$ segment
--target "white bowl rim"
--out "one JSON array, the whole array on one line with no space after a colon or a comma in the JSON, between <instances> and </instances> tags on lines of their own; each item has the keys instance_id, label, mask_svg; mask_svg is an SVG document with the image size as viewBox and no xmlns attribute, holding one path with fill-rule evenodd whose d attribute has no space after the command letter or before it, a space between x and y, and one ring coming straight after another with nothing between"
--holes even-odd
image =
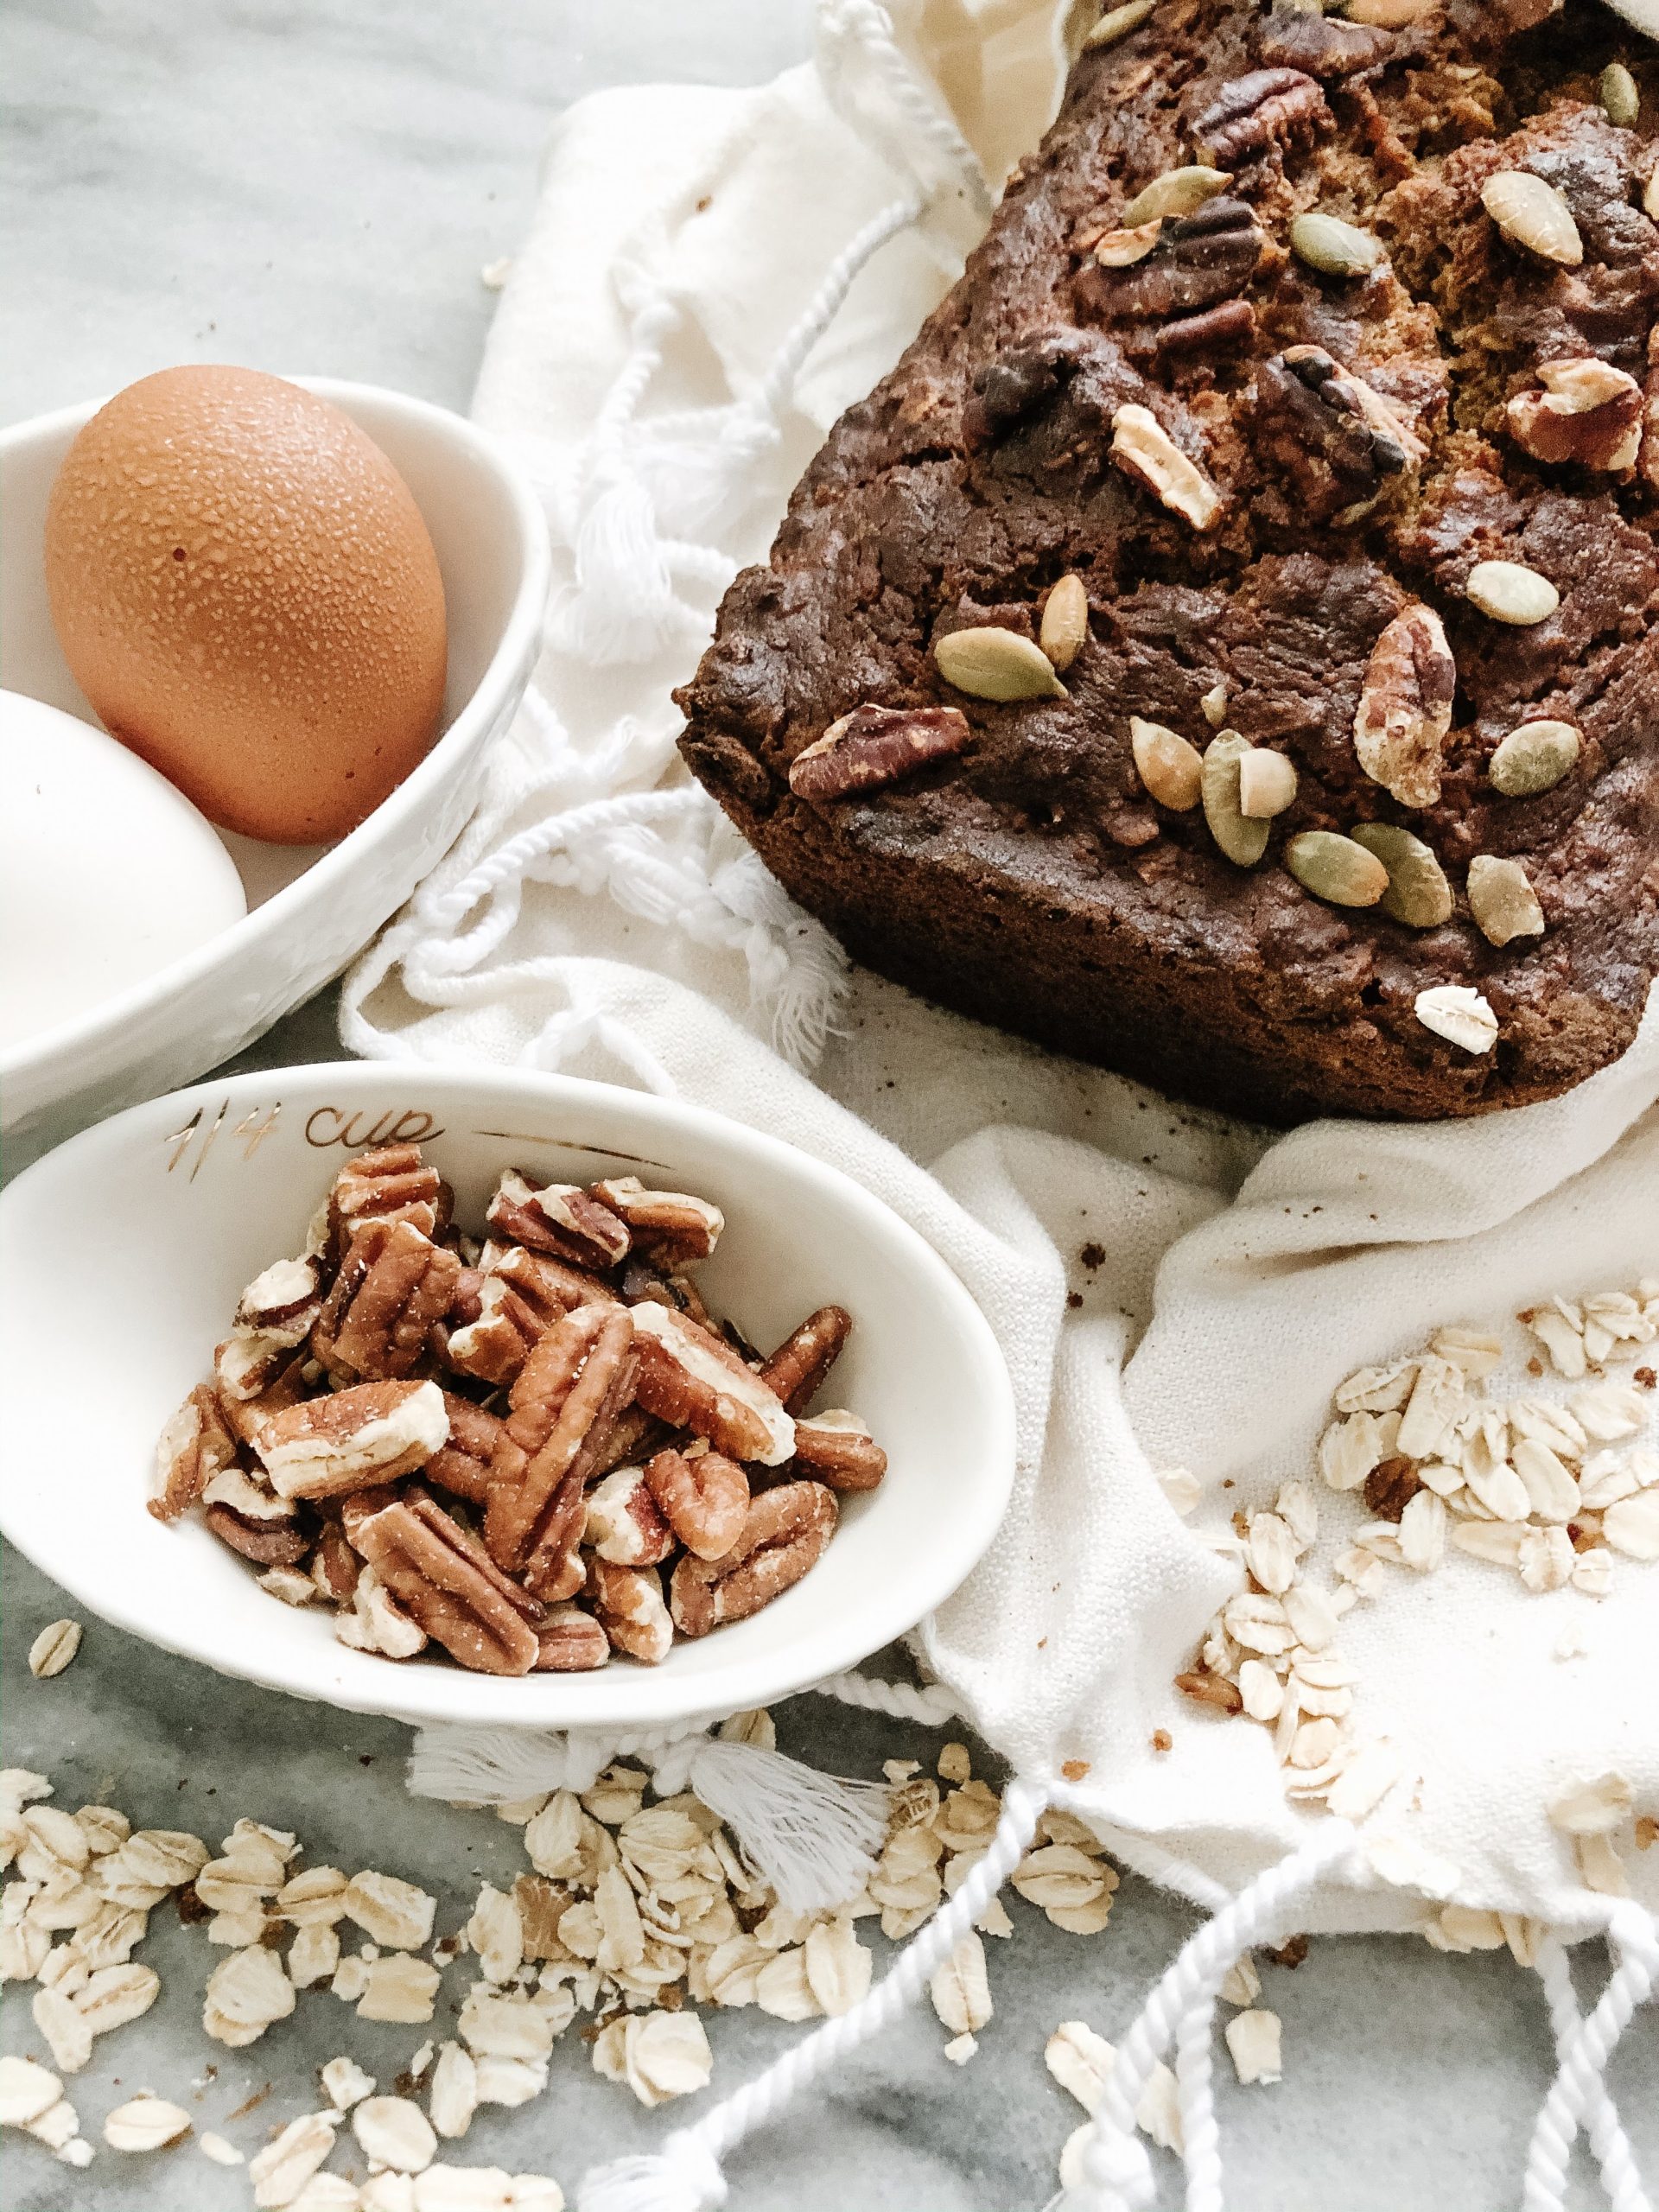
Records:
<instances>
[{"instance_id":1,"label":"white bowl rim","mask_svg":"<svg viewBox=\"0 0 1659 2212\"><path fill-rule=\"evenodd\" d=\"M497 436L445 407L385 387L327 377L296 375L284 378L349 411L353 397L389 404L480 461L507 492L517 526L519 576L507 623L473 690L416 766L359 825L262 904L175 961L71 1020L30 1034L18 1046L0 1052L0 1081L28 1074L85 1046L138 1012L197 983L216 967L283 928L293 909L349 874L366 850L420 807L429 788L447 774L449 758L470 741L475 721L539 636L550 582L551 554L545 518L528 482ZM0 429L0 454L89 420L112 394ZM87 725L107 736L100 721Z\"/></svg>"},{"instance_id":2,"label":"white bowl rim","mask_svg":"<svg viewBox=\"0 0 1659 2212\"><path fill-rule=\"evenodd\" d=\"M385 1665L385 1689L350 1696L317 1679L296 1682L190 1636L188 1608L172 1608L168 1629L100 1581L95 1590L77 1586L73 1547L41 1547L41 1570L112 1624L168 1651L267 1688L348 1710L410 1721L532 1728L652 1727L764 1706L852 1668L914 1628L957 1589L988 1549L1005 1516L1016 1469L1017 1431L1013 1385L998 1342L980 1307L950 1264L913 1226L849 1174L785 1140L692 1103L562 1074L490 1065L349 1060L264 1069L193 1085L137 1104L72 1137L21 1172L0 1194L0 1252L10 1264L10 1221L19 1192L75 1179L83 1162L103 1153L119 1161L125 1137L211 1103L263 1103L277 1084L290 1094L310 1082L326 1086L334 1099L407 1087L415 1071L429 1088L486 1099L613 1114L671 1139L675 1129L767 1160L827 1195L885 1239L895 1239L947 1312L983 1389L983 1462L991 1473L941 1514L937 1546L912 1558L849 1629L810 1669L791 1664L787 1646L758 1667L753 1660L680 1678L670 1664L505 1678L454 1667ZM0 1536L36 1558L11 1527L9 1484L0 1477Z\"/></svg>"}]
</instances>

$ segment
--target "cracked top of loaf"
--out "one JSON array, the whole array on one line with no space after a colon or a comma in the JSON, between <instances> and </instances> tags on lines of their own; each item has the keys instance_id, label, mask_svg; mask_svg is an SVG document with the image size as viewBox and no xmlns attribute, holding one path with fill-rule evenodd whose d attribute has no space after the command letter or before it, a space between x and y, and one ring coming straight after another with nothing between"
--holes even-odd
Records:
<instances>
[{"instance_id":1,"label":"cracked top of loaf","mask_svg":"<svg viewBox=\"0 0 1659 2212\"><path fill-rule=\"evenodd\" d=\"M1281 1122L1326 1110L1429 1117L1524 1103L1563 1090L1626 1048L1659 959L1659 53L1592 0L1350 0L1348 19L1243 0L1161 0L1122 33L1084 51L1043 147L1019 168L963 276L876 392L843 416L798 488L768 563L737 579L684 707L686 759L790 888L872 965L956 1007L1203 1101Z\"/></svg>"}]
</instances>

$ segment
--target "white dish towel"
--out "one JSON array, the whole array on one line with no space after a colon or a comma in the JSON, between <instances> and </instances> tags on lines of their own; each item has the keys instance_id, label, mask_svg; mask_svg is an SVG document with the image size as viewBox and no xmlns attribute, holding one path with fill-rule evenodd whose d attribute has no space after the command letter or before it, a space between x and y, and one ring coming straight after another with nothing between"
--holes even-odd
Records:
<instances>
[{"instance_id":1,"label":"white dish towel","mask_svg":"<svg viewBox=\"0 0 1659 2212\"><path fill-rule=\"evenodd\" d=\"M1627 1057L1563 1099L1499 1117L1433 1127L1322 1122L1273 1140L958 1020L845 965L677 766L669 687L693 670L724 583L764 549L794 479L832 419L888 366L956 274L1011 161L1037 140L1092 8L1024 0L822 0L815 61L752 92L648 88L595 96L563 117L549 147L542 199L492 331L475 413L515 442L544 490L560 581L537 684L463 841L349 980L343 1034L359 1052L494 1059L646 1084L779 1130L850 1172L911 1220L958 1270L996 1328L1016 1388L1021 1452L1010 1516L989 1558L917 1636L924 1661L1016 1772L995 1847L874 1993L659 2152L589 2177L585 2212L685 2212L725 2201L719 2158L804 2083L911 1999L1020 1856L1045 1802L1075 1805L1128 1863L1213 1911L1124 2040L1075 2194L1096 2212L1149 2203L1154 2181L1131 2119L1141 2081L1173 2043L1186 2120L1189 2206L1217 2212L1221 2175L1207 2088L1216 1984L1242 1948L1300 1929L1418 1928L1448 1898L1611 1943L1606 1991L1580 2024L1555 1933L1536 1944L1561 2062L1526 2166L1528 2212L1560 2206L1573 2134L1585 2126L1619 2212L1647 2204L1600 2076L1608 2050L1659 1970L1659 1849L1634 1859L1630 1899L1589 1891L1543 1807L1564 1783L1616 1769L1659 1815L1658 1568L1623 1560L1611 1596L1540 1595L1462 1554L1421 1578L1397 1570L1342 1623L1366 1734L1395 1745L1405 1778L1363 1828L1287 1803L1268 1731L1197 1709L1172 1686L1239 1581L1230 1519L1309 1470L1334 1385L1355 1367L1417 1348L1432 1329L1659 1273L1659 998ZM1176 1464L1199 1478L1199 1508L1180 1519L1154 1477ZM614 1744L542 1745L571 1771L611 1756ZM1416 1848L1378 1854L1376 1830Z\"/></svg>"}]
</instances>

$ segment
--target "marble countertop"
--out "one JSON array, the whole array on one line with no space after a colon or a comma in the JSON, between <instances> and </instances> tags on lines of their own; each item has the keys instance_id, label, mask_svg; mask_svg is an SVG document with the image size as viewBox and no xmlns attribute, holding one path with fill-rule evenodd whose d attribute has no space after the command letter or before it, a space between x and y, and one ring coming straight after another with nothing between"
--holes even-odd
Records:
<instances>
[{"instance_id":1,"label":"marble countertop","mask_svg":"<svg viewBox=\"0 0 1659 2212\"><path fill-rule=\"evenodd\" d=\"M106 390L177 359L219 359L378 381L464 408L493 303L480 267L511 251L532 202L537 154L550 115L586 90L632 79L760 79L806 50L806 0L568 0L550 10L506 0L13 0L8 12L4 163L9 346L0 372L0 417L10 421ZM1414 1941L1320 1942L1297 1970L1265 1967L1265 1999L1284 2018L1284 2082L1242 2090L1218 2062L1231 2205L1252 2212L1392 2212L1434 2202L1470 2212L1510 2208L1551 2057L1540 1986L1502 1955L1448 1960ZM221 1681L91 1621L76 1663L50 1682L29 1678L27 1647L67 1602L23 1560L8 1559L3 1592L4 1760L49 1771L62 1804L112 1801L141 1822L219 1836L242 1814L299 1832L312 1861L385 1866L438 1892L441 1928L463 1918L480 1876L507 1879L524 1865L512 1828L408 1798L400 1778L407 1732ZM1016 1902L1013 1942L988 1945L995 2015L965 2070L944 2062L945 2032L926 2009L905 2019L729 2162L734 2205L810 2212L1027 2212L1052 2196L1058 2148L1082 2113L1045 2073L1041 2047L1058 2021L1077 2017L1115 2036L1195 1920L1184 1904L1128 1879L1106 1933L1074 1938ZM70 2091L94 2140L105 2112L142 2086L175 2098L251 2152L271 2126L315 2106L314 2067L345 2050L388 2082L428 2031L365 2027L324 1993L245 2052L207 2043L200 2029L200 1988L217 1954L163 1910L142 1955L162 1972L163 1997L147 2017L103 2042ZM651 2145L665 2122L594 2075L574 2032L556 2047L549 2091L531 2107L483 2113L454 2157L575 2180L597 2158ZM15 2134L0 2142L6 2212L227 2212L249 2202L246 2180L185 2149L137 2160L105 2151L79 2173ZM779 1713L780 1743L838 1772L875 1777L887 1757L936 1757L938 1737L805 1698ZM1613 2083L1649 2173L1659 2175L1659 2018L1651 2009L1624 2039ZM709 2016L717 2090L732 2088L800 2032L750 2011ZM339 1054L328 997L281 1024L246 1060L269 1065ZM0 2024L3 2049L43 2054L15 1987ZM1160 2158L1160 2203L1179 2201L1179 2176ZM1573 2207L1601 2201L1580 2170Z\"/></svg>"}]
</instances>

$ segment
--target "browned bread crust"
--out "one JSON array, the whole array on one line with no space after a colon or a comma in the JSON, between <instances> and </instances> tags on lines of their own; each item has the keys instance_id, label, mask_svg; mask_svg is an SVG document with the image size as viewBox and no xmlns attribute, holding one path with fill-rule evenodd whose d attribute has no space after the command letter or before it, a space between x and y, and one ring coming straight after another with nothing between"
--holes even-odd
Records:
<instances>
[{"instance_id":1,"label":"browned bread crust","mask_svg":"<svg viewBox=\"0 0 1659 2212\"><path fill-rule=\"evenodd\" d=\"M1591 0L1459 0L1389 29L1235 0L1164 0L1141 29L1081 57L1045 145L1014 175L988 237L891 376L841 420L796 492L768 563L737 579L697 676L683 691L685 759L788 887L869 965L958 1009L1209 1104L1281 1122L1331 1111L1418 1118L1473 1113L1555 1095L1618 1056L1632 1039L1659 957L1659 383L1649 358L1659 296L1657 52ZM1297 790L1253 866L1225 857L1205 810L1160 804L1135 766L1132 716L1207 748L1217 719L1294 765ZM1404 826L1439 862L1451 912L1425 925L1315 895L1302 836ZM1053 586L1073 575L1087 588L1087 632L1054 693L997 702L947 683L933 653L951 632L985 625L1036 640ZM836 796L821 764L789 775L797 757L860 706L950 709ZM1137 194L1172 168L1207 162L1231 179L1192 219L1167 216L1149 247L1114 237ZM1506 795L1490 772L1502 740L1540 719L1578 733L1577 756L1548 790ZM1541 573L1560 597L1547 619L1516 626L1474 603L1471 571L1496 560ZM1478 991L1497 1021L1496 1044L1478 1052L1425 1027L1419 995L1443 984ZM1378 242L1369 274L1311 266L1291 229L1307 213L1334 216ZM1219 499L1149 487L1122 409L1143 409ZM1486 188L1510 170L1543 181L1570 213L1582 258L1521 213ZM1543 927L1500 944L1481 886L1516 893L1519 863ZM1389 626L1419 607L1441 624L1456 684L1436 723L1433 632ZM1610 61L1630 69L1641 105L1630 128L1621 85L1600 88ZM1387 749L1404 713L1406 767Z\"/></svg>"}]
</instances>

